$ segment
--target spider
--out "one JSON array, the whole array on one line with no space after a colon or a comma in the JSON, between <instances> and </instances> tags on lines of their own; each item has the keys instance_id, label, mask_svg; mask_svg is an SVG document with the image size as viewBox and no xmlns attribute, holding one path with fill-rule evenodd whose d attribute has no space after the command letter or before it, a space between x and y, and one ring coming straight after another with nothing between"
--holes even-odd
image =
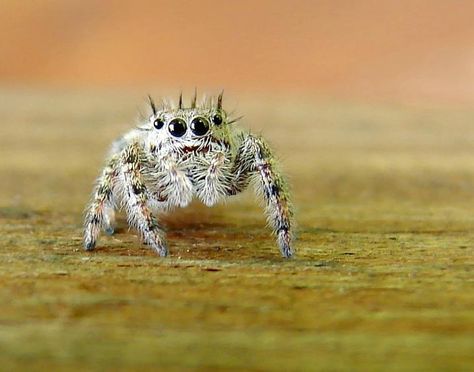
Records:
<instances>
[{"instance_id":1,"label":"spider","mask_svg":"<svg viewBox=\"0 0 474 372\"><path fill-rule=\"evenodd\" d=\"M129 225L137 229L144 243L150 246L161 256L166 256L168 252L164 231L155 214L168 211L176 207L186 207L195 196L209 207L223 199L241 192L253 181L256 191L263 196L268 223L273 231L282 256L288 258L293 255L292 242L293 213L287 184L269 147L262 138L238 129L232 124L239 119L231 119L222 106L222 92L217 98L205 99L197 105L196 92L189 107L184 107L181 94L177 105L163 100L159 108L148 95L152 113L148 120L131 130L113 143L103 169L96 183L90 203L86 208L84 226L84 249L94 250L101 228L108 234L113 234L115 222L115 208L122 208L126 210Z\"/></svg>"}]
</instances>

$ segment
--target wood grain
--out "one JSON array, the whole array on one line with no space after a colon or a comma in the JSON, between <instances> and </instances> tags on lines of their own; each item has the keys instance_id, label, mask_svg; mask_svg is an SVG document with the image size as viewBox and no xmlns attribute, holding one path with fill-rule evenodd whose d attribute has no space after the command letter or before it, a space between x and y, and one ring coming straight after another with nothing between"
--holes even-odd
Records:
<instances>
[{"instance_id":1,"label":"wood grain","mask_svg":"<svg viewBox=\"0 0 474 372\"><path fill-rule=\"evenodd\" d=\"M171 256L163 260L138 242L134 231L129 231L122 216L118 235L102 238L94 253L81 251L82 211L110 140L134 123L136 105L143 101L139 94L102 92L44 92L2 90L0 96L0 363L4 369L118 370L164 368L168 370L199 369L311 370L470 370L474 362L474 211L474 112L427 108L372 106L314 100L253 97L239 99L239 112L246 115L241 124L263 134L270 140L291 179L299 226L296 259L283 261L265 225L261 208L250 191L212 210L196 203L166 217ZM230 97L231 105L237 106L237 99Z\"/></svg>"}]
</instances>

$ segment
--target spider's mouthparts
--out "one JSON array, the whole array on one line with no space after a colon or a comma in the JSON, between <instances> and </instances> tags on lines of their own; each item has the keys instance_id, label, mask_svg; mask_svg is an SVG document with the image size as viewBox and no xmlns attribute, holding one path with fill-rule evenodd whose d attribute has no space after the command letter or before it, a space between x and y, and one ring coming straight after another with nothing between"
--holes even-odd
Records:
<instances>
[{"instance_id":1,"label":"spider's mouthparts","mask_svg":"<svg viewBox=\"0 0 474 372\"><path fill-rule=\"evenodd\" d=\"M190 153L194 152L205 153L209 152L209 146L186 146L182 148L182 152L185 153Z\"/></svg>"}]
</instances>

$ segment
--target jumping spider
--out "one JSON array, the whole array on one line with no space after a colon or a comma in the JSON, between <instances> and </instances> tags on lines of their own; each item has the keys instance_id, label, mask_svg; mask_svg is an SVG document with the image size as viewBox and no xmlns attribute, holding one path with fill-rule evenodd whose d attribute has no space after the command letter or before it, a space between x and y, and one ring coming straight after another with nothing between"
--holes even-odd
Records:
<instances>
[{"instance_id":1,"label":"jumping spider","mask_svg":"<svg viewBox=\"0 0 474 372\"><path fill-rule=\"evenodd\" d=\"M182 94L176 107L164 101L158 109L149 96L152 114L147 122L130 131L113 143L104 168L97 181L91 201L86 210L84 225L84 249L93 250L102 227L108 235L114 232L115 208L122 207L126 210L129 224L137 229L145 243L152 247L160 256L166 256L168 252L164 231L153 212L167 211L175 207L187 207L194 195L209 207L226 197L243 191L253 179L256 191L261 193L265 201L267 220L276 237L282 256L291 257L293 253L292 244L293 215L286 181L279 171L275 160L268 146L262 138L240 131L232 125L236 120L232 120L222 108L222 93L215 99L204 99L200 105L196 105L196 94L192 100L190 107L183 107Z\"/></svg>"}]
</instances>

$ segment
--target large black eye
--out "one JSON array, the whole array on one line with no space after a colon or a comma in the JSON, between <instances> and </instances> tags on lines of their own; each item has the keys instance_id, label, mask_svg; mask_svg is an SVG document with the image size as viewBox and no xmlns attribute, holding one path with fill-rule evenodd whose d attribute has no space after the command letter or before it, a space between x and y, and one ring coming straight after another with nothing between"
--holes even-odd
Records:
<instances>
[{"instance_id":1,"label":"large black eye","mask_svg":"<svg viewBox=\"0 0 474 372\"><path fill-rule=\"evenodd\" d=\"M163 120L159 118L157 119L153 122L154 127L157 129L161 129L164 125L165 124Z\"/></svg>"},{"instance_id":2,"label":"large black eye","mask_svg":"<svg viewBox=\"0 0 474 372\"><path fill-rule=\"evenodd\" d=\"M215 125L219 125L222 124L223 120L221 115L218 113L217 113L213 115L211 119L212 119L212 121Z\"/></svg>"},{"instance_id":3,"label":"large black eye","mask_svg":"<svg viewBox=\"0 0 474 372\"><path fill-rule=\"evenodd\" d=\"M171 135L176 136L174 137L179 137L183 136L186 132L186 127L187 129L186 122L183 120L178 118L170 121L168 125L168 129Z\"/></svg>"},{"instance_id":4,"label":"large black eye","mask_svg":"<svg viewBox=\"0 0 474 372\"><path fill-rule=\"evenodd\" d=\"M202 117L197 117L192 120L190 127L192 131L195 135L200 136L204 135L208 132L209 128L209 124L208 120Z\"/></svg>"}]
</instances>

